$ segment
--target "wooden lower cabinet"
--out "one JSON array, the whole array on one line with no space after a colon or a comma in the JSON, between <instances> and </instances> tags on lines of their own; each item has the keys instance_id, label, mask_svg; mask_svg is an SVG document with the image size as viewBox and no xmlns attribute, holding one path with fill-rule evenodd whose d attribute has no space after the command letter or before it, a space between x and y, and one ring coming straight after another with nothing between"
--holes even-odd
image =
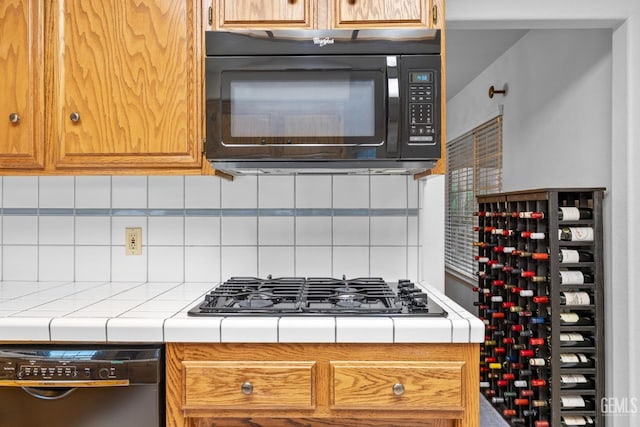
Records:
<instances>
[{"instance_id":1,"label":"wooden lower cabinet","mask_svg":"<svg viewBox=\"0 0 640 427\"><path fill-rule=\"evenodd\" d=\"M260 426L366 426L479 427L478 344L192 344L168 343L167 350L167 427Z\"/></svg>"}]
</instances>

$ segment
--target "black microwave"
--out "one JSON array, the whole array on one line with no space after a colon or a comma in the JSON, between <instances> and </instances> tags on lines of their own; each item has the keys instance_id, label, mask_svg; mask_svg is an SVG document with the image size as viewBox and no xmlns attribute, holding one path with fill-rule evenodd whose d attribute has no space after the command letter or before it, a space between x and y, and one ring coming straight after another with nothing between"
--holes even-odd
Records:
<instances>
[{"instance_id":1,"label":"black microwave","mask_svg":"<svg viewBox=\"0 0 640 427\"><path fill-rule=\"evenodd\" d=\"M228 171L349 169L418 170L432 167L441 154L441 66L439 30L382 30L342 30L320 31L296 30L228 32L210 31L206 33L205 85L206 91L206 156L215 168Z\"/></svg>"}]
</instances>

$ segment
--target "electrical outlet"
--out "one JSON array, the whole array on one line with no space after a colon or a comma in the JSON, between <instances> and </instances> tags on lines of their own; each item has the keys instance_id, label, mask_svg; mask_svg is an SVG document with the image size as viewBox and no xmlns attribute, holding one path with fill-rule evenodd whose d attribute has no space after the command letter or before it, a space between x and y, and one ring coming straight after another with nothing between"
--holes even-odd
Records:
<instances>
[{"instance_id":1,"label":"electrical outlet","mask_svg":"<svg viewBox=\"0 0 640 427\"><path fill-rule=\"evenodd\" d=\"M126 227L125 230L125 255L142 255L142 227Z\"/></svg>"}]
</instances>

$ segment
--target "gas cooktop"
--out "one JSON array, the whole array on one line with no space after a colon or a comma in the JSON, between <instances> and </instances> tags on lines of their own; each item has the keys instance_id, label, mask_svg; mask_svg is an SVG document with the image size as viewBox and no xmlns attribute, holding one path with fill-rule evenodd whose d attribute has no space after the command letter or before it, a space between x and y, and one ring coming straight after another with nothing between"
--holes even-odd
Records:
<instances>
[{"instance_id":1,"label":"gas cooktop","mask_svg":"<svg viewBox=\"0 0 640 427\"><path fill-rule=\"evenodd\" d=\"M350 316L356 315L379 316L421 316L446 317L448 313L428 297L427 293L409 280L400 280L396 282L387 282L380 278L364 278L342 279L318 277L291 277L269 278L232 277L209 292L201 303L191 309L188 314L194 316L262 315L266 316L327 315Z\"/></svg>"}]
</instances>

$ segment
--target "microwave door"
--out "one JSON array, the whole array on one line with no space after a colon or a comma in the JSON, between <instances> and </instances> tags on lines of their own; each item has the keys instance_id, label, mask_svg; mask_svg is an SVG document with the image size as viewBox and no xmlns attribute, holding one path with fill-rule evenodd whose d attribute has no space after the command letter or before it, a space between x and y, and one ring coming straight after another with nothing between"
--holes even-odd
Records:
<instances>
[{"instance_id":1,"label":"microwave door","mask_svg":"<svg viewBox=\"0 0 640 427\"><path fill-rule=\"evenodd\" d=\"M387 130L387 76L384 68L370 66L366 69L328 68L296 68L224 70L220 73L217 99L207 99L207 109L217 116L214 121L208 120L207 141L216 141L208 147L212 149L218 148L219 153L214 153L215 158L236 157L235 151L247 157L310 158L384 158Z\"/></svg>"}]
</instances>

